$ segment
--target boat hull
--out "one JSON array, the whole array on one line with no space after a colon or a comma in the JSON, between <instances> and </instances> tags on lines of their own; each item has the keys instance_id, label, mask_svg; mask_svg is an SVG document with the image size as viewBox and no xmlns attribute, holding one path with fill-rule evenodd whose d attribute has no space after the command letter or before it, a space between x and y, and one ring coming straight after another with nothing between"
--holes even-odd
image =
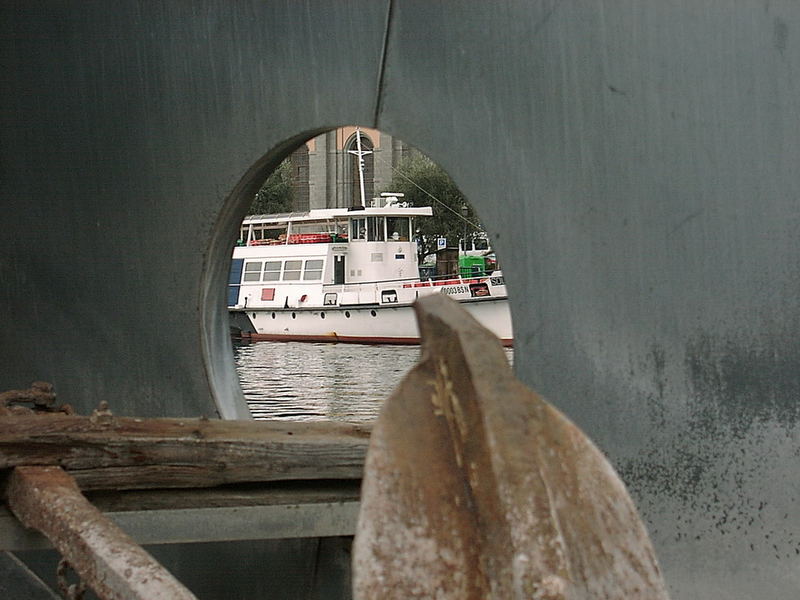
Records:
<instances>
[{"instance_id":1,"label":"boat hull","mask_svg":"<svg viewBox=\"0 0 800 600\"><path fill-rule=\"evenodd\" d=\"M231 324L233 336L248 340L292 341L415 345L420 341L415 313L411 304L387 306L375 305L339 306L267 309L231 310ZM513 338L510 312L507 298L483 298L459 303L484 326L497 336L504 346L513 346Z\"/></svg>"}]
</instances>

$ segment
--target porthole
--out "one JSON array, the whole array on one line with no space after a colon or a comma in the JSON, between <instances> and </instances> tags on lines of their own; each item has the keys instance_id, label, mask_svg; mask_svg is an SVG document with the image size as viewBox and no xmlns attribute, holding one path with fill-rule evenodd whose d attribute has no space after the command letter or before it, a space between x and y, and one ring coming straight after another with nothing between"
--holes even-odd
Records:
<instances>
[{"instance_id":1,"label":"porthole","mask_svg":"<svg viewBox=\"0 0 800 600\"><path fill-rule=\"evenodd\" d=\"M318 415L316 406L329 405L343 394L355 400L347 385L366 383L370 397L385 397L400 380L402 368L413 368L420 349L366 347L365 352L393 365L392 374L383 369L355 369L337 374L336 385L317 385L305 379L326 376L324 370L290 368L275 377L275 358L289 351L294 364L309 364L320 350L318 342L405 342L419 335L413 324L381 327L363 322L364 317L390 319L393 308L407 308L415 298L445 289L470 306L492 306L485 319L494 325L495 313L504 311L498 298L505 297L504 282L488 238L472 208L442 168L401 141L372 129L346 125L299 146L291 155L281 155L287 147L277 146L253 151L263 159L244 170L247 174L227 195L225 215L248 214L240 224L231 250L223 252L228 274L224 293L234 334L240 329L242 342L232 346L247 405L255 419L347 419L356 414L372 421L379 404L364 397L365 405ZM315 213L290 218L277 214L294 205L290 192L294 189L304 198L319 191L321 197L340 199L342 205L360 207L362 194L382 210L350 211L318 220ZM294 389L300 389L308 407L290 415L281 403L262 401L282 395L287 382ZM434 201L412 181L418 177L443 183L447 189L442 203ZM391 183L376 177L376 159L383 157L398 168ZM270 348L270 344L253 347L248 342L255 339L282 339L313 342L299 346ZM505 344L511 341L510 318L497 315L497 327ZM331 160L317 160L308 155L328 147ZM382 283L352 282L349 277L373 281L371 270ZM360 356L360 346L348 346L347 355ZM363 190L358 175L362 160L365 171ZM226 384L225 378L213 378L215 388ZM404 274L399 280L387 277L392 271ZM324 144L334 136L338 142L334 148ZM380 139L380 157L371 153ZM300 309L305 315L297 326L285 321L300 321ZM276 167L271 174L264 171L270 164ZM351 327L339 322L357 320ZM207 357L213 365L218 356ZM449 252L437 255L442 246ZM356 252L367 264L351 255ZM321 322L314 326L314 314ZM262 323L270 317L274 324Z\"/></svg>"}]
</instances>

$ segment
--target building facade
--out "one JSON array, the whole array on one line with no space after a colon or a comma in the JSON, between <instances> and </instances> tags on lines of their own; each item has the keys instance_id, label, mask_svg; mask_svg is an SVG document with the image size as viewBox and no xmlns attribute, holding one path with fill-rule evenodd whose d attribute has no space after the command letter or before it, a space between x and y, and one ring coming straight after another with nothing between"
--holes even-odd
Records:
<instances>
[{"instance_id":1,"label":"building facade","mask_svg":"<svg viewBox=\"0 0 800 600\"><path fill-rule=\"evenodd\" d=\"M291 155L294 210L301 211L318 208L332 208L353 206L361 203L358 163L358 158L354 153L357 148L357 127L347 126L329 131L306 142ZM367 202L390 185L394 168L412 151L411 147L401 141L375 129L360 128L362 151L371 151L364 156L364 177L365 197Z\"/></svg>"}]
</instances>

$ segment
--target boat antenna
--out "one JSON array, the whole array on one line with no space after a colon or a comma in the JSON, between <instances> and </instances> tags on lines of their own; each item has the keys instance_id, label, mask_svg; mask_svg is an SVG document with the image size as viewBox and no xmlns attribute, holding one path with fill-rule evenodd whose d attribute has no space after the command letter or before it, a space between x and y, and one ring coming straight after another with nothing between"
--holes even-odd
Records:
<instances>
[{"instance_id":1,"label":"boat antenna","mask_svg":"<svg viewBox=\"0 0 800 600\"><path fill-rule=\"evenodd\" d=\"M452 213L459 219L477 230L481 230L482 228L474 222L468 219L457 211L452 208L415 182L398 169L384 160L379 155L375 155L383 164L387 165L394 174L404 179L440 205L444 209ZM426 156L425 159L430 160Z\"/></svg>"},{"instance_id":2,"label":"boat antenna","mask_svg":"<svg viewBox=\"0 0 800 600\"><path fill-rule=\"evenodd\" d=\"M372 151L362 149L361 140L361 134L360 127L356 127L356 150L349 150L348 152L357 156L358 158L359 174L360 192L361 206L366 208L364 173L365 162L363 157L372 153Z\"/></svg>"}]
</instances>

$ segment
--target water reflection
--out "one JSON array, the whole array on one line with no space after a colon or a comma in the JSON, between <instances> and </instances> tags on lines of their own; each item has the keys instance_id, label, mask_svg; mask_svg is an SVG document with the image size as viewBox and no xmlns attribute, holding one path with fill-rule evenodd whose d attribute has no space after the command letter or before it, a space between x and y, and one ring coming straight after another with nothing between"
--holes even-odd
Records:
<instances>
[{"instance_id":1,"label":"water reflection","mask_svg":"<svg viewBox=\"0 0 800 600\"><path fill-rule=\"evenodd\" d=\"M235 362L243 391L254 418L302 421L325 420L360 422L375 420L383 401L391 392L403 376L419 360L420 350L417 346L384 346L349 344L282 342L258 342L250 344L236 344L233 349ZM512 350L506 349L506 355L512 360Z\"/></svg>"}]
</instances>

